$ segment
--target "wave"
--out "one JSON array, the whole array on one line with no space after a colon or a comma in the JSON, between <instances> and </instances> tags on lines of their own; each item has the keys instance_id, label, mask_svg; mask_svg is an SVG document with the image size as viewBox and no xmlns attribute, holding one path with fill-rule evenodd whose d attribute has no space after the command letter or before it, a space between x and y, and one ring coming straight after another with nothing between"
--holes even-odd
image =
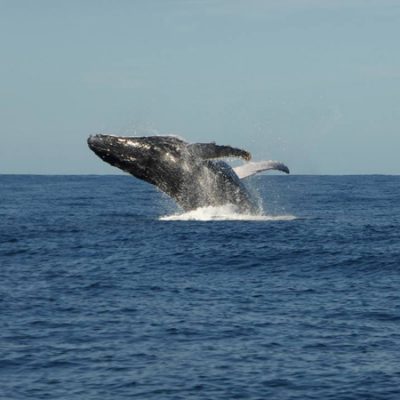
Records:
<instances>
[{"instance_id":1,"label":"wave","mask_svg":"<svg viewBox=\"0 0 400 400\"><path fill-rule=\"evenodd\" d=\"M235 205L226 205L215 207L211 206L207 207L201 207L191 211L164 216L158 218L163 221L221 221L230 220L253 221L290 221L296 219L296 217L292 215L265 215L261 214L257 215L240 213Z\"/></svg>"}]
</instances>

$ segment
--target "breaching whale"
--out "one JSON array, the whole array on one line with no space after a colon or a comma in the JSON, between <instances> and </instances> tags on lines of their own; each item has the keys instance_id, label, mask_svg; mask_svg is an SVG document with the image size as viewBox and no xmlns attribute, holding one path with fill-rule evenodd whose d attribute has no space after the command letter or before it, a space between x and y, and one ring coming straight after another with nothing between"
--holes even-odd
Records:
<instances>
[{"instance_id":1,"label":"breaching whale","mask_svg":"<svg viewBox=\"0 0 400 400\"><path fill-rule=\"evenodd\" d=\"M248 161L252 158L249 152L229 146L223 146L212 143L188 143L178 137L169 136L127 137L99 134L88 137L88 147L104 161L138 178L156 186L176 201L186 212L201 207L234 204L240 212L251 213L257 213L259 208L257 204L241 180L258 172L271 169L289 173L289 169L282 163L275 161L267 161L256 163L247 163L237 168L233 168L219 159L226 157L237 157Z\"/></svg>"}]
</instances>

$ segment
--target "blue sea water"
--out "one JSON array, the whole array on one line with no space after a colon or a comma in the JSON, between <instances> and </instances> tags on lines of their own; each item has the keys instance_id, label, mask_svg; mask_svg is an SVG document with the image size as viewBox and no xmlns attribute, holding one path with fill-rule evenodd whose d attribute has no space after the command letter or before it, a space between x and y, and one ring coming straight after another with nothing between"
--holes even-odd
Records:
<instances>
[{"instance_id":1,"label":"blue sea water","mask_svg":"<svg viewBox=\"0 0 400 400\"><path fill-rule=\"evenodd\" d=\"M253 220L224 214L217 220L203 211L178 217L174 203L151 186L128 176L2 176L0 181L0 399L185 399L335 399L400 399L400 176L261 176L253 179L252 184L262 198L266 217Z\"/></svg>"}]
</instances>

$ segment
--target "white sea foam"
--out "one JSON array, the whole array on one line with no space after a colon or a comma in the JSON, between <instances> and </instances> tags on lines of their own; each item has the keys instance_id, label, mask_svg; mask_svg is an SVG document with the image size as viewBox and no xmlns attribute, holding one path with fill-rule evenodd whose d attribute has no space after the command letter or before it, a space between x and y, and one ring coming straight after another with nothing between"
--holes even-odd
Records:
<instances>
[{"instance_id":1,"label":"white sea foam","mask_svg":"<svg viewBox=\"0 0 400 400\"><path fill-rule=\"evenodd\" d=\"M160 217L160 220L167 221L213 221L230 220L253 221L290 221L296 219L296 217L292 215L257 215L240 213L234 205L224 205L226 206L212 207L202 207L191 211L178 214L169 215Z\"/></svg>"}]
</instances>

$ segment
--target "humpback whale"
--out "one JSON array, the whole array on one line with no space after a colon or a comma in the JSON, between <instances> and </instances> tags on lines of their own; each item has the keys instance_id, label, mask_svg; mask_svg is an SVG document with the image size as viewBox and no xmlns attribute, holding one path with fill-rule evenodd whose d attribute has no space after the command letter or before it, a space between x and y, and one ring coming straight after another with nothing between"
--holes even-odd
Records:
<instances>
[{"instance_id":1,"label":"humpback whale","mask_svg":"<svg viewBox=\"0 0 400 400\"><path fill-rule=\"evenodd\" d=\"M267 161L256 163L248 163L236 168L232 167L220 159L237 157L247 161L251 160L251 154L247 151L229 146L224 146L213 143L188 143L176 136L163 136L129 137L98 134L89 136L87 141L90 149L105 162L155 186L175 200L186 212L201 207L231 204L237 206L239 211L254 214L260 211L257 204L241 180L260 171L273 169L289 173L289 169L282 163L275 161Z\"/></svg>"}]
</instances>

